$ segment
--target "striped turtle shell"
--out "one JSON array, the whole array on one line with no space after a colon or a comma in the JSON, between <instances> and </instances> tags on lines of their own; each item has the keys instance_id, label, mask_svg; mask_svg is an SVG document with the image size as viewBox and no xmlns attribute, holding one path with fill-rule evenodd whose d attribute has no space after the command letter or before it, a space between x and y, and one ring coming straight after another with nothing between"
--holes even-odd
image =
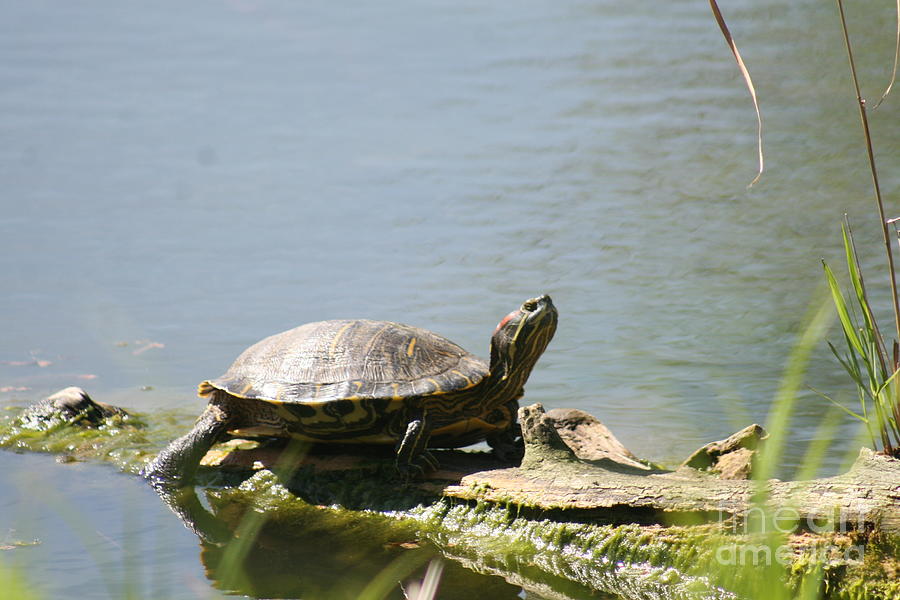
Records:
<instances>
[{"instance_id":1,"label":"striped turtle shell","mask_svg":"<svg viewBox=\"0 0 900 600\"><path fill-rule=\"evenodd\" d=\"M365 320L332 320L307 324L266 338L245 350L222 377L200 383L199 393L205 396L217 388L237 397L283 404L297 403L319 404L342 400L382 399L400 401L410 397L436 395L470 388L481 382L490 371L486 363L454 343L425 329L389 322Z\"/></svg>"}]
</instances>

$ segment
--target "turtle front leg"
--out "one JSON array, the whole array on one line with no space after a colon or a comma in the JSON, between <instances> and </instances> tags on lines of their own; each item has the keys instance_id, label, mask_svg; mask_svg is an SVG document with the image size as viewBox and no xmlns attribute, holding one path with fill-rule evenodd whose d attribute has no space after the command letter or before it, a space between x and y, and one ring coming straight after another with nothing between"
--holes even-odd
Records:
<instances>
[{"instance_id":1,"label":"turtle front leg","mask_svg":"<svg viewBox=\"0 0 900 600\"><path fill-rule=\"evenodd\" d=\"M190 484L195 474L200 461L209 449L225 435L232 423L233 417L228 410L214 403L210 403L201 415L191 431L173 441L152 461L141 470L141 475L155 487L176 488Z\"/></svg>"},{"instance_id":2,"label":"turtle front leg","mask_svg":"<svg viewBox=\"0 0 900 600\"><path fill-rule=\"evenodd\" d=\"M416 477L421 477L429 469L433 470L438 468L439 464L432 454L426 450L431 430L425 414L408 422L406 431L397 451L396 465L402 477L407 480Z\"/></svg>"}]
</instances>

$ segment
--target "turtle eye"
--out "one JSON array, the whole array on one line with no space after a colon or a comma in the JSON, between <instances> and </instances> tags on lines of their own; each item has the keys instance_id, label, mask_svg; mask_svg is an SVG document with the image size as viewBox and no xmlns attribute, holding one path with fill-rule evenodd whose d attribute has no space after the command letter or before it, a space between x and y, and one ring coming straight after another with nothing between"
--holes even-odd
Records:
<instances>
[{"instance_id":1,"label":"turtle eye","mask_svg":"<svg viewBox=\"0 0 900 600\"><path fill-rule=\"evenodd\" d=\"M537 301L532 299L527 301L523 303L522 308L525 311L531 312L537 309Z\"/></svg>"}]
</instances>

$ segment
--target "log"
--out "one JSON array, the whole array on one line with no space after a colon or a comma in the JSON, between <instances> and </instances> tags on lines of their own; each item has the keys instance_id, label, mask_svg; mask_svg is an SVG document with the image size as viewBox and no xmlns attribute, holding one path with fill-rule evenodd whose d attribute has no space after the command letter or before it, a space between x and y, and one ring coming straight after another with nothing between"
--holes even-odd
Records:
<instances>
[{"instance_id":1,"label":"log","mask_svg":"<svg viewBox=\"0 0 900 600\"><path fill-rule=\"evenodd\" d=\"M569 518L588 517L616 523L667 524L732 519L742 522L758 508L755 499L766 498L771 506L783 508L782 519L792 518L813 531L826 527L861 530L878 529L895 533L900 532L900 461L863 448L850 471L838 476L806 481L787 482L776 480L761 482L724 479L687 467L672 471L639 469L610 461L602 465L580 460L562 440L542 406L538 404L519 409L527 454L521 466L473 473L463 477L459 484L446 486L444 496L466 500L513 504L548 512L565 511Z\"/></svg>"}]
</instances>

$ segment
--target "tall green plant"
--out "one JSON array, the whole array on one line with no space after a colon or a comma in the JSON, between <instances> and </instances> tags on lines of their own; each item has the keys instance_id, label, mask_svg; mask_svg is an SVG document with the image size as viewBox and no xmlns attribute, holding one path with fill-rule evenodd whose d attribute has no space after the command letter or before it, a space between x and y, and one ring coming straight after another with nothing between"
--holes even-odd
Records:
<instances>
[{"instance_id":1,"label":"tall green plant","mask_svg":"<svg viewBox=\"0 0 900 600\"><path fill-rule=\"evenodd\" d=\"M868 429L873 445L877 447L876 437L886 454L900 457L900 387L897 383L897 374L900 369L900 309L891 240L888 229L890 221L886 217L869 126L866 101L862 97L842 0L836 0L853 85L856 97L872 180L876 207L881 224L887 263L896 338L889 349L875 319L865 288L849 223L845 218L842 230L848 270L854 293L846 300L832 271L823 261L827 279L842 326L848 353L842 355L831 343L831 349L856 385L860 404L860 414L838 404L844 410L864 423ZM891 82L878 104L887 96L893 84L893 78L896 74L896 60L900 53L900 2L898 2L897 50L895 54L895 67ZM851 314L850 307L855 307L857 313Z\"/></svg>"},{"instance_id":2,"label":"tall green plant","mask_svg":"<svg viewBox=\"0 0 900 600\"><path fill-rule=\"evenodd\" d=\"M889 455L900 456L900 385L898 381L898 344L895 340L889 352L875 318L867 294L849 222L842 223L842 234L852 293L845 296L832 269L823 261L824 270L844 335L846 352L842 353L829 341L829 347L856 385L860 410L856 412L822 394L827 399L866 425L874 447L880 441L883 451Z\"/></svg>"}]
</instances>

